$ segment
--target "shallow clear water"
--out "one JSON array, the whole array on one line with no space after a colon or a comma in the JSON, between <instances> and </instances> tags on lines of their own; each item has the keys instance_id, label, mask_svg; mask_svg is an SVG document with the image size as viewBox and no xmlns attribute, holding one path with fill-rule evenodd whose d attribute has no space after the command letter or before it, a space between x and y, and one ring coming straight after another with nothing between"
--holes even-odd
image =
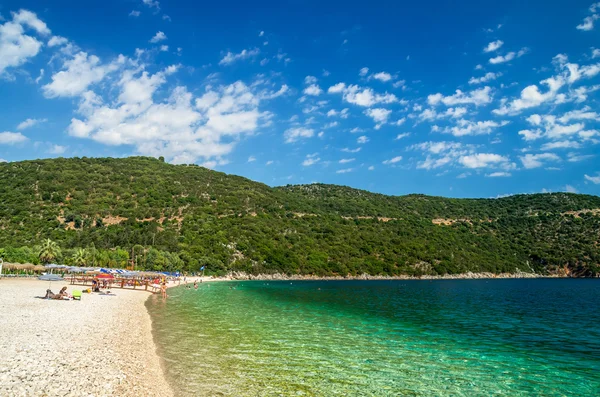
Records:
<instances>
[{"instance_id":1,"label":"shallow clear water","mask_svg":"<svg viewBox=\"0 0 600 397\"><path fill-rule=\"evenodd\" d=\"M197 289L172 288L166 302L154 295L147 303L168 376L178 395L187 396L512 396L600 396L600 280L541 279L536 280L344 281L284 282L227 282L204 283Z\"/></svg>"}]
</instances>

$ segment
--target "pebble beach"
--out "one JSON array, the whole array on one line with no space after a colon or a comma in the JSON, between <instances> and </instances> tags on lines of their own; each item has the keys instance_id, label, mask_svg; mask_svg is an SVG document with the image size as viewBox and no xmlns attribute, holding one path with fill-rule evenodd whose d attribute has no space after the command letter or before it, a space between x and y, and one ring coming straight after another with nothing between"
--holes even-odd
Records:
<instances>
[{"instance_id":1,"label":"pebble beach","mask_svg":"<svg viewBox=\"0 0 600 397\"><path fill-rule=\"evenodd\" d=\"M143 291L113 289L114 296L105 296L97 294L83 294L81 301L64 301L39 299L49 286L48 282L35 279L19 279L1 278L0 283L0 396L173 396L172 391L165 378L152 336L151 319L144 305L150 294ZM53 282L51 289L55 293L64 285L68 286L68 292L84 287L69 285L65 282Z\"/></svg>"}]
</instances>

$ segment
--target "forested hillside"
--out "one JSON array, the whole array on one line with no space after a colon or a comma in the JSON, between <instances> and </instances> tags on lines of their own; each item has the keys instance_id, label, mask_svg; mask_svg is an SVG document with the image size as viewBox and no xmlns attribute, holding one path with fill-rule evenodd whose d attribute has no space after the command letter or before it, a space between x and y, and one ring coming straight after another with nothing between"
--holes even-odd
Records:
<instances>
[{"instance_id":1,"label":"forested hillside","mask_svg":"<svg viewBox=\"0 0 600 397\"><path fill-rule=\"evenodd\" d=\"M497 199L452 199L419 195L387 196L340 186L316 184L274 188L239 177L213 171L194 165L171 165L153 158L136 157L120 159L96 158L35 160L0 164L0 254L6 261L39 262L40 245L49 239L57 243L56 262L125 267L133 264L139 269L196 271L204 264L211 272L243 271L256 274L277 272L323 275L372 274L399 275L462 273L467 271L514 272L518 270L542 273L564 272L578 276L593 276L599 273L600 197L565 193L521 195Z\"/></svg>"}]
</instances>

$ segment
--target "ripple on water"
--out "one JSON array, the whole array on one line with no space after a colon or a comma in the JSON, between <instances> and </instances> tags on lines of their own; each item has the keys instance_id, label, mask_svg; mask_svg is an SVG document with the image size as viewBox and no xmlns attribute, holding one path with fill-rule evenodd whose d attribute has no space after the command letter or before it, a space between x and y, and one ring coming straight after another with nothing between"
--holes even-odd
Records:
<instances>
[{"instance_id":1,"label":"ripple on water","mask_svg":"<svg viewBox=\"0 0 600 397\"><path fill-rule=\"evenodd\" d=\"M600 283L596 280L442 280L433 282L413 281L377 281L275 282L212 283L209 289L205 283L197 290L175 288L166 303L153 298L147 303L168 376L179 395L274 396L285 395L326 396L405 396L531 396L598 395L600 386L600 316L595 308L600 300Z\"/></svg>"}]
</instances>

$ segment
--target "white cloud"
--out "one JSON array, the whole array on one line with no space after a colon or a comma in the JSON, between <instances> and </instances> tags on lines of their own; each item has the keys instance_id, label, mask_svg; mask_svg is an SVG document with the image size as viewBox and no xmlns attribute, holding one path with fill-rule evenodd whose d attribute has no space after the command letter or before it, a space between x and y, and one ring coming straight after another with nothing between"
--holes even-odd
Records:
<instances>
[{"instance_id":1,"label":"white cloud","mask_svg":"<svg viewBox=\"0 0 600 397\"><path fill-rule=\"evenodd\" d=\"M387 123L387 121L389 117L392 112L391 110L382 108L370 108L366 110L365 109L364 114L372 118L377 124L375 128L377 129L381 127L383 124Z\"/></svg>"},{"instance_id":2,"label":"white cloud","mask_svg":"<svg viewBox=\"0 0 600 397\"><path fill-rule=\"evenodd\" d=\"M399 140L407 137L410 136L410 133L401 133L396 136L395 140Z\"/></svg>"},{"instance_id":3,"label":"white cloud","mask_svg":"<svg viewBox=\"0 0 600 397\"><path fill-rule=\"evenodd\" d=\"M255 48L248 50L245 49L240 52L241 53L235 54L231 52L227 52L225 56L219 61L219 65L230 65L238 61L247 59L255 57L260 53L260 49Z\"/></svg>"},{"instance_id":4,"label":"white cloud","mask_svg":"<svg viewBox=\"0 0 600 397\"><path fill-rule=\"evenodd\" d=\"M346 148L341 149L342 152L351 153L356 153L360 151L362 149L359 147L354 149Z\"/></svg>"},{"instance_id":5,"label":"white cloud","mask_svg":"<svg viewBox=\"0 0 600 397\"><path fill-rule=\"evenodd\" d=\"M55 97L76 96L82 94L91 85L100 82L107 74L116 70L125 63L125 58L121 55L114 61L109 64L100 65L100 59L96 56L92 55L88 57L88 53L80 52L71 59L65 61L63 65L63 70L52 75L52 82L43 86L44 95L50 98Z\"/></svg>"},{"instance_id":6,"label":"white cloud","mask_svg":"<svg viewBox=\"0 0 600 397\"><path fill-rule=\"evenodd\" d=\"M323 92L321 88L317 85L316 84L312 84L304 89L304 94L314 96L318 96Z\"/></svg>"},{"instance_id":7,"label":"white cloud","mask_svg":"<svg viewBox=\"0 0 600 397\"><path fill-rule=\"evenodd\" d=\"M49 35L51 32L45 23L39 19L38 19L36 14L27 10L22 9L17 13L12 13L13 18L13 22L22 25L27 26L33 29L38 33L45 36Z\"/></svg>"},{"instance_id":8,"label":"white cloud","mask_svg":"<svg viewBox=\"0 0 600 397\"><path fill-rule=\"evenodd\" d=\"M551 153L543 153L539 154L526 154L525 156L521 156L520 159L523 165L526 169L530 169L537 168L542 166L544 162L549 161L560 161L560 157L555 154Z\"/></svg>"},{"instance_id":9,"label":"white cloud","mask_svg":"<svg viewBox=\"0 0 600 397\"><path fill-rule=\"evenodd\" d=\"M67 149L67 147L55 144L52 144L47 150L48 153L53 154L59 155L65 153Z\"/></svg>"},{"instance_id":10,"label":"white cloud","mask_svg":"<svg viewBox=\"0 0 600 397\"><path fill-rule=\"evenodd\" d=\"M489 134L495 129L502 127L508 124L508 121L502 121L498 122L489 120L487 121L479 121L475 122L463 119L457 121L456 126L450 127L446 127L440 131L447 133L449 133L457 137L470 135L474 135Z\"/></svg>"},{"instance_id":11,"label":"white cloud","mask_svg":"<svg viewBox=\"0 0 600 397\"><path fill-rule=\"evenodd\" d=\"M510 177L511 175L511 173L507 172L492 172L494 173L486 174L486 177Z\"/></svg>"},{"instance_id":12,"label":"white cloud","mask_svg":"<svg viewBox=\"0 0 600 397\"><path fill-rule=\"evenodd\" d=\"M171 22L171 18L170 16L165 14L165 15L162 16L162 19L167 21Z\"/></svg>"},{"instance_id":13,"label":"white cloud","mask_svg":"<svg viewBox=\"0 0 600 397\"><path fill-rule=\"evenodd\" d=\"M598 14L593 14L593 15L585 17L582 23L575 27L579 30L588 31L593 30L594 26L594 22L600 17Z\"/></svg>"},{"instance_id":14,"label":"white cloud","mask_svg":"<svg viewBox=\"0 0 600 397\"><path fill-rule=\"evenodd\" d=\"M421 112L417 117L418 117L420 121L430 121L447 118L459 118L463 116L467 113L467 108L463 107L457 107L455 108L448 108L445 112L439 113L433 108L426 109Z\"/></svg>"},{"instance_id":15,"label":"white cloud","mask_svg":"<svg viewBox=\"0 0 600 397\"><path fill-rule=\"evenodd\" d=\"M160 47L160 51L165 52L167 52L169 50L169 46L167 45L161 45Z\"/></svg>"},{"instance_id":16,"label":"white cloud","mask_svg":"<svg viewBox=\"0 0 600 397\"><path fill-rule=\"evenodd\" d=\"M525 47L518 51L517 53L513 52L509 52L503 56L499 55L493 58L490 58L489 61L490 64L499 64L508 62L516 58L518 58L528 53L529 49Z\"/></svg>"},{"instance_id":17,"label":"white cloud","mask_svg":"<svg viewBox=\"0 0 600 397\"><path fill-rule=\"evenodd\" d=\"M333 93L342 93L346 87L345 84L346 83L340 82L328 88L328 93L332 94Z\"/></svg>"},{"instance_id":18,"label":"white cloud","mask_svg":"<svg viewBox=\"0 0 600 397\"><path fill-rule=\"evenodd\" d=\"M339 84L333 87L330 87L329 92L341 92L337 90L342 87L343 98L346 102L365 107L369 107L378 104L388 104L398 102L397 96L388 93L382 94L377 94L370 88L365 88L363 89L356 85L351 85L347 87L341 86ZM335 90L331 90L335 87Z\"/></svg>"},{"instance_id":19,"label":"white cloud","mask_svg":"<svg viewBox=\"0 0 600 397\"><path fill-rule=\"evenodd\" d=\"M502 72L495 73L491 72L487 72L484 76L477 78L472 76L470 80L469 79L469 84L477 84L484 83L497 79L497 78L502 76Z\"/></svg>"},{"instance_id":20,"label":"white cloud","mask_svg":"<svg viewBox=\"0 0 600 397\"><path fill-rule=\"evenodd\" d=\"M578 142L570 140L565 140L563 141L559 141L547 143L541 146L542 151L543 150L547 150L560 149L572 148L576 149L581 147L581 144Z\"/></svg>"},{"instance_id":21,"label":"white cloud","mask_svg":"<svg viewBox=\"0 0 600 397\"><path fill-rule=\"evenodd\" d=\"M440 93L434 94L428 96L428 103L435 106L440 103L442 103L447 106L452 106L462 104L472 104L476 106L486 105L492 101L491 93L492 89L488 86L485 87L465 93L460 90L456 90L455 94L450 96L444 96Z\"/></svg>"},{"instance_id":22,"label":"white cloud","mask_svg":"<svg viewBox=\"0 0 600 397\"><path fill-rule=\"evenodd\" d=\"M47 122L47 119L35 119L29 118L17 125L17 130L23 130L34 126L41 123Z\"/></svg>"},{"instance_id":23,"label":"white cloud","mask_svg":"<svg viewBox=\"0 0 600 397\"><path fill-rule=\"evenodd\" d=\"M318 153L313 153L315 154L308 154L307 153L306 158L303 162L302 165L306 167L311 166L317 163L321 160L318 156Z\"/></svg>"},{"instance_id":24,"label":"white cloud","mask_svg":"<svg viewBox=\"0 0 600 397\"><path fill-rule=\"evenodd\" d=\"M150 0L142 0L142 3L149 7L150 8L155 8L160 9L159 2L160 1Z\"/></svg>"},{"instance_id":25,"label":"white cloud","mask_svg":"<svg viewBox=\"0 0 600 397\"><path fill-rule=\"evenodd\" d=\"M360 144L364 144L369 142L369 138L366 136L361 136L357 138L357 143Z\"/></svg>"},{"instance_id":26,"label":"white cloud","mask_svg":"<svg viewBox=\"0 0 600 397\"><path fill-rule=\"evenodd\" d=\"M309 76L311 75L307 76L306 76L304 80L304 83L308 85L312 84L316 84L318 80L315 76Z\"/></svg>"},{"instance_id":27,"label":"white cloud","mask_svg":"<svg viewBox=\"0 0 600 397\"><path fill-rule=\"evenodd\" d=\"M68 43L68 39L65 38L60 36L54 36L47 42L48 47L61 46Z\"/></svg>"},{"instance_id":28,"label":"white cloud","mask_svg":"<svg viewBox=\"0 0 600 397\"><path fill-rule=\"evenodd\" d=\"M542 138L553 140L565 139L565 137L578 136L582 139L588 139L600 134L595 130L586 130L583 122L568 124L571 120L589 120L596 121L600 120L595 112L589 112L590 108L586 107L580 110L574 110L566 113L561 117L558 118L553 115L546 115L532 114L525 120L535 128L519 131L519 136L521 134L526 141L530 141ZM548 144L550 148L555 148L560 147L565 144L564 141L560 143ZM552 145L558 145L553 147Z\"/></svg>"},{"instance_id":29,"label":"white cloud","mask_svg":"<svg viewBox=\"0 0 600 397\"><path fill-rule=\"evenodd\" d=\"M162 31L158 31L150 40L150 43L157 43L159 42L167 39L167 37Z\"/></svg>"},{"instance_id":30,"label":"white cloud","mask_svg":"<svg viewBox=\"0 0 600 397\"><path fill-rule=\"evenodd\" d=\"M367 75L369 71L369 68L365 67L364 67L362 68L361 68L359 72L359 76L363 77Z\"/></svg>"},{"instance_id":31,"label":"white cloud","mask_svg":"<svg viewBox=\"0 0 600 397\"><path fill-rule=\"evenodd\" d=\"M592 59L599 58L600 56L600 49L592 48Z\"/></svg>"},{"instance_id":32,"label":"white cloud","mask_svg":"<svg viewBox=\"0 0 600 397\"><path fill-rule=\"evenodd\" d=\"M340 111L337 111L334 109L329 110L326 115L328 116L326 117L336 117L338 116L343 119L347 119L349 116L349 109L347 108L345 108Z\"/></svg>"},{"instance_id":33,"label":"white cloud","mask_svg":"<svg viewBox=\"0 0 600 397\"><path fill-rule=\"evenodd\" d=\"M274 162L275 161L270 160L266 162L265 165L268 166L272 165Z\"/></svg>"},{"instance_id":34,"label":"white cloud","mask_svg":"<svg viewBox=\"0 0 600 397\"><path fill-rule=\"evenodd\" d=\"M586 180L591 182L595 184L600 184L600 175L594 176L590 176L586 174L585 173L584 177Z\"/></svg>"},{"instance_id":35,"label":"white cloud","mask_svg":"<svg viewBox=\"0 0 600 397\"><path fill-rule=\"evenodd\" d=\"M50 32L45 23L38 19L35 14L25 10L21 10L17 13L12 13L13 20L0 25L0 77L9 68L21 66L31 58L38 54L42 46L42 42L32 36L26 35L24 27L30 28L43 35L48 35Z\"/></svg>"},{"instance_id":36,"label":"white cloud","mask_svg":"<svg viewBox=\"0 0 600 397\"><path fill-rule=\"evenodd\" d=\"M402 156L397 156L385 161L381 162L384 164L394 164L400 162L402 160Z\"/></svg>"},{"instance_id":37,"label":"white cloud","mask_svg":"<svg viewBox=\"0 0 600 397\"><path fill-rule=\"evenodd\" d=\"M393 79L392 75L386 72L380 72L378 73L372 74L370 77L377 80L384 82L387 82Z\"/></svg>"},{"instance_id":38,"label":"white cloud","mask_svg":"<svg viewBox=\"0 0 600 397\"><path fill-rule=\"evenodd\" d=\"M368 169L370 171L372 171L376 168L373 166L369 166Z\"/></svg>"},{"instance_id":39,"label":"white cloud","mask_svg":"<svg viewBox=\"0 0 600 397\"><path fill-rule=\"evenodd\" d=\"M339 162L340 164L344 164L349 163L355 161L355 158L349 158L347 159L343 159L339 160Z\"/></svg>"},{"instance_id":40,"label":"white cloud","mask_svg":"<svg viewBox=\"0 0 600 397\"><path fill-rule=\"evenodd\" d=\"M79 110L82 118L73 118L68 130L70 135L81 138L87 138L108 145L132 145L138 153L155 157L164 156L174 163L192 163L201 158L206 166L213 167L228 163L222 157L230 153L241 136L250 135L260 128L261 121L268 120L269 114L258 110L260 99L249 87L239 81L229 85L208 89L206 93L195 101L193 95L184 87L176 87L170 91L170 95L163 102L154 102L153 96L158 88L162 85L173 68L167 68L163 71L152 75L142 72L130 72L124 73L119 83L120 91L117 98L101 98L89 92L83 94Z\"/></svg>"},{"instance_id":41,"label":"white cloud","mask_svg":"<svg viewBox=\"0 0 600 397\"><path fill-rule=\"evenodd\" d=\"M291 128L284 132L285 143L293 143L303 138L310 138L314 136L315 132L313 129L301 127Z\"/></svg>"},{"instance_id":42,"label":"white cloud","mask_svg":"<svg viewBox=\"0 0 600 397\"><path fill-rule=\"evenodd\" d=\"M0 144L12 145L13 144L22 143L28 140L28 138L18 132L12 132L7 131L3 132L0 132Z\"/></svg>"},{"instance_id":43,"label":"white cloud","mask_svg":"<svg viewBox=\"0 0 600 397\"><path fill-rule=\"evenodd\" d=\"M139 17L141 14L141 12L136 10L132 10L129 14L129 16L135 17Z\"/></svg>"},{"instance_id":44,"label":"white cloud","mask_svg":"<svg viewBox=\"0 0 600 397\"><path fill-rule=\"evenodd\" d=\"M249 163L254 162L256 161L256 157L252 156L249 156L247 162Z\"/></svg>"},{"instance_id":45,"label":"white cloud","mask_svg":"<svg viewBox=\"0 0 600 397\"><path fill-rule=\"evenodd\" d=\"M336 171L336 173L340 174L347 173L354 171L354 169L352 168L348 168L346 169L341 169Z\"/></svg>"},{"instance_id":46,"label":"white cloud","mask_svg":"<svg viewBox=\"0 0 600 397\"><path fill-rule=\"evenodd\" d=\"M497 50L502 47L502 45L505 43L501 40L498 40L491 42L482 50L486 53L492 52Z\"/></svg>"},{"instance_id":47,"label":"white cloud","mask_svg":"<svg viewBox=\"0 0 600 397\"><path fill-rule=\"evenodd\" d=\"M45 69L40 69L40 71L39 76L35 79L35 83L38 84L39 84L39 83L44 76L45 71L43 70Z\"/></svg>"},{"instance_id":48,"label":"white cloud","mask_svg":"<svg viewBox=\"0 0 600 397\"><path fill-rule=\"evenodd\" d=\"M506 157L501 155L490 153L478 153L476 154L466 155L459 158L460 163L467 168L473 168L471 169L481 168L496 167L500 166L504 168L510 168L511 166L509 159Z\"/></svg>"}]
</instances>

